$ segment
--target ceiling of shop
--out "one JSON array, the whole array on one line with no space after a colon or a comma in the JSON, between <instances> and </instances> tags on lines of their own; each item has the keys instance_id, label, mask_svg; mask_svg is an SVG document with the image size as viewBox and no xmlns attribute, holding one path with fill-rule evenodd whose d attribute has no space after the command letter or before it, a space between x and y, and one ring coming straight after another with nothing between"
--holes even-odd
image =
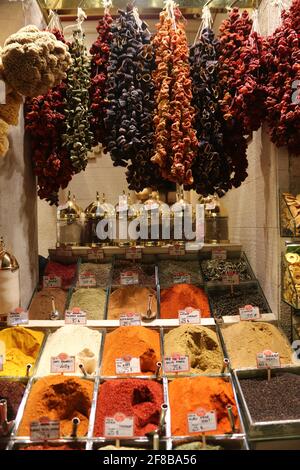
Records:
<instances>
[{"instance_id":1,"label":"ceiling of shop","mask_svg":"<svg viewBox=\"0 0 300 470\"><path fill-rule=\"evenodd\" d=\"M82 7L88 16L98 15L102 13L103 9L102 4L102 0L38 0L41 7L44 12L48 12L50 9L55 10L59 13L61 17L67 19L76 15L78 7ZM178 0L177 2L186 16L197 17L201 13L200 9L206 4L209 3L210 8L221 13L227 10L225 8L236 6L240 8L254 8L258 6L261 0L213 0L209 2L206 0ZM156 17L163 6L163 0L136 0L134 3L139 9L141 16L148 17ZM112 0L113 5L112 12L114 14L118 8L124 8L129 1L123 0Z\"/></svg>"}]
</instances>

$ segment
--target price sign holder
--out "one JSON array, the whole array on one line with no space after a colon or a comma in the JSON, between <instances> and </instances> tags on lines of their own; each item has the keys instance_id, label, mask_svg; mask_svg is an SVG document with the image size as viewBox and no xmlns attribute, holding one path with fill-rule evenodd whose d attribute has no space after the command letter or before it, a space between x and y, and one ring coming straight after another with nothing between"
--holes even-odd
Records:
<instances>
[{"instance_id":1,"label":"price sign holder","mask_svg":"<svg viewBox=\"0 0 300 470\"><path fill-rule=\"evenodd\" d=\"M104 259L104 250L100 248L91 248L87 256L88 260L95 260L95 261Z\"/></svg>"},{"instance_id":2,"label":"price sign holder","mask_svg":"<svg viewBox=\"0 0 300 470\"><path fill-rule=\"evenodd\" d=\"M173 278L173 283L175 284L179 284L183 283L190 284L191 282L191 275L187 273L181 272L177 272L179 273L174 273Z\"/></svg>"},{"instance_id":3,"label":"price sign holder","mask_svg":"<svg viewBox=\"0 0 300 470\"><path fill-rule=\"evenodd\" d=\"M271 378L271 369L274 368L280 368L281 366L280 356L278 352L273 352L270 350L265 350L262 352L258 353L256 357L257 363L257 368L260 369L267 369L268 379L269 382Z\"/></svg>"},{"instance_id":4,"label":"price sign holder","mask_svg":"<svg viewBox=\"0 0 300 470\"><path fill-rule=\"evenodd\" d=\"M212 431L217 429L217 422L216 411L212 410L208 411L204 409L200 408L193 413L189 413L187 416L188 422L188 429L189 433L203 433L208 431Z\"/></svg>"},{"instance_id":5,"label":"price sign holder","mask_svg":"<svg viewBox=\"0 0 300 470\"><path fill-rule=\"evenodd\" d=\"M51 357L51 361L50 370L51 373L61 374L66 373L75 373L75 356L70 356L64 353L62 353L55 357Z\"/></svg>"},{"instance_id":6,"label":"price sign holder","mask_svg":"<svg viewBox=\"0 0 300 470\"><path fill-rule=\"evenodd\" d=\"M62 281L61 277L54 275L48 274L50 275L47 275L43 276L43 287L46 288L61 288L62 282Z\"/></svg>"},{"instance_id":7,"label":"price sign holder","mask_svg":"<svg viewBox=\"0 0 300 470\"><path fill-rule=\"evenodd\" d=\"M137 313L124 313L126 314L121 314L120 317L119 322L120 320L120 326L140 326L141 324L141 315Z\"/></svg>"},{"instance_id":8,"label":"price sign holder","mask_svg":"<svg viewBox=\"0 0 300 470\"><path fill-rule=\"evenodd\" d=\"M243 321L256 320L261 318L259 307L257 307L250 305L246 305L243 307L239 308L239 310L240 320Z\"/></svg>"},{"instance_id":9,"label":"price sign holder","mask_svg":"<svg viewBox=\"0 0 300 470\"><path fill-rule=\"evenodd\" d=\"M76 307L71 310L66 310L65 313L65 324L81 325L85 325L87 322L87 316L86 312Z\"/></svg>"},{"instance_id":10,"label":"price sign holder","mask_svg":"<svg viewBox=\"0 0 300 470\"><path fill-rule=\"evenodd\" d=\"M185 245L177 244L176 244L169 246L169 247L168 251L169 255L176 256L181 256L185 255Z\"/></svg>"},{"instance_id":11,"label":"price sign holder","mask_svg":"<svg viewBox=\"0 0 300 470\"><path fill-rule=\"evenodd\" d=\"M226 260L227 258L227 251L226 249L218 248L213 248L211 254L211 259L213 260L217 259L218 260Z\"/></svg>"},{"instance_id":12,"label":"price sign holder","mask_svg":"<svg viewBox=\"0 0 300 470\"><path fill-rule=\"evenodd\" d=\"M142 249L139 247L131 247L125 249L125 258L128 259L134 260L141 259L142 257Z\"/></svg>"},{"instance_id":13,"label":"price sign holder","mask_svg":"<svg viewBox=\"0 0 300 470\"><path fill-rule=\"evenodd\" d=\"M45 441L52 440L60 438L60 421L56 420L51 420L47 417L43 417L36 421L32 421L30 424L30 439L34 441Z\"/></svg>"},{"instance_id":14,"label":"price sign holder","mask_svg":"<svg viewBox=\"0 0 300 470\"><path fill-rule=\"evenodd\" d=\"M130 416L126 416L122 413L117 413L112 417L106 417L105 420L104 433L105 437L114 438L130 438L134 436L134 417Z\"/></svg>"},{"instance_id":15,"label":"price sign holder","mask_svg":"<svg viewBox=\"0 0 300 470\"><path fill-rule=\"evenodd\" d=\"M179 310L178 313L179 324L200 324L201 322L201 312L199 309L195 309L191 307L187 307L183 310Z\"/></svg>"},{"instance_id":16,"label":"price sign holder","mask_svg":"<svg viewBox=\"0 0 300 470\"><path fill-rule=\"evenodd\" d=\"M138 272L134 271L122 271L120 275L120 284L123 285L137 285L139 282L139 276Z\"/></svg>"},{"instance_id":17,"label":"price sign holder","mask_svg":"<svg viewBox=\"0 0 300 470\"><path fill-rule=\"evenodd\" d=\"M166 373L173 373L177 374L180 372L188 372L190 371L190 367L189 356L180 355L175 353L170 356L165 356L164 359L164 368Z\"/></svg>"},{"instance_id":18,"label":"price sign holder","mask_svg":"<svg viewBox=\"0 0 300 470\"><path fill-rule=\"evenodd\" d=\"M28 311L18 307L19 308L15 308L12 312L11 311L7 317L7 324L8 326L12 326L25 325L29 323L29 315Z\"/></svg>"},{"instance_id":19,"label":"price sign holder","mask_svg":"<svg viewBox=\"0 0 300 470\"><path fill-rule=\"evenodd\" d=\"M140 358L138 357L132 357L128 355L122 358L117 358L115 362L116 366L116 373L117 375L130 374L137 374L141 372L140 363Z\"/></svg>"},{"instance_id":20,"label":"price sign holder","mask_svg":"<svg viewBox=\"0 0 300 470\"><path fill-rule=\"evenodd\" d=\"M78 283L79 287L96 287L97 283L96 282L96 277L94 273L85 271L79 274L79 276Z\"/></svg>"}]
</instances>

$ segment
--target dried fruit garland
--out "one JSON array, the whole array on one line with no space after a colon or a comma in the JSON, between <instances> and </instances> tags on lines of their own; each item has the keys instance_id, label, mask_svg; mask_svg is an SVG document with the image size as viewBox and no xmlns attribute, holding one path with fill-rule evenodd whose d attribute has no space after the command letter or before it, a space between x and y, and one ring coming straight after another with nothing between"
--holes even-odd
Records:
<instances>
[{"instance_id":1,"label":"dried fruit garland","mask_svg":"<svg viewBox=\"0 0 300 470\"><path fill-rule=\"evenodd\" d=\"M66 85L67 85L64 112L66 117L65 122L65 131L62 137L63 147L69 155L75 173L85 170L88 160L88 152L92 147L93 135L90 128L90 116L91 118L90 107L89 91L90 83L90 61L80 32L74 32L73 37L73 41L69 47L70 52L73 62L68 71Z\"/></svg>"},{"instance_id":2,"label":"dried fruit garland","mask_svg":"<svg viewBox=\"0 0 300 470\"><path fill-rule=\"evenodd\" d=\"M106 97L107 77L107 70L110 48L110 44L112 39L111 26L113 20L110 14L106 13L99 22L97 28L98 36L96 40L90 48L90 54L92 55L91 64L91 84L90 88L91 116L90 123L94 138L94 145L102 143L105 137L104 120L106 113L107 101Z\"/></svg>"},{"instance_id":3,"label":"dried fruit garland","mask_svg":"<svg viewBox=\"0 0 300 470\"><path fill-rule=\"evenodd\" d=\"M25 127L30 136L32 152L32 158L34 166L34 171L37 176L38 192L39 197L46 200L51 204L58 204L58 192L60 188L66 188L74 173L67 150L62 148L62 141L61 137L65 130L65 123L64 104L66 93L66 85L63 81L60 85L51 90L45 95L36 97L31 100L27 100L25 110ZM58 30L53 32L57 38L63 42L64 38Z\"/></svg>"},{"instance_id":4,"label":"dried fruit garland","mask_svg":"<svg viewBox=\"0 0 300 470\"><path fill-rule=\"evenodd\" d=\"M156 56L156 65L157 69L153 72L153 76L156 88L156 112L154 117L155 135L155 153L151 161L159 165L163 177L180 184L192 184L193 180L191 166L196 153L198 143L195 130L193 126L195 111L191 105L192 93L189 60L189 52L185 30L180 11L177 7L174 11L175 22L170 18L167 11L163 11L160 15L160 22L157 26L157 33L153 40Z\"/></svg>"},{"instance_id":5,"label":"dried fruit garland","mask_svg":"<svg viewBox=\"0 0 300 470\"><path fill-rule=\"evenodd\" d=\"M192 167L194 182L192 186L186 187L186 189L194 189L199 193L205 196L216 193L222 197L232 186L231 182L232 170L230 157L224 152L223 145L224 120L220 108L218 100L219 93L218 78L219 71L218 58L220 43L215 39L213 31L209 27L205 27L195 45L191 47L190 54L191 72L193 87L193 99L192 103L196 110L195 126L199 143L197 156L194 160Z\"/></svg>"},{"instance_id":6,"label":"dried fruit garland","mask_svg":"<svg viewBox=\"0 0 300 470\"><path fill-rule=\"evenodd\" d=\"M294 0L290 9L282 13L282 23L276 30L273 35L268 38L269 51L267 56L269 61L268 89L267 110L268 111L267 120L270 129L271 141L279 147L286 146L291 153L298 155L300 154L300 94L299 90L300 78L300 0Z\"/></svg>"},{"instance_id":7,"label":"dried fruit garland","mask_svg":"<svg viewBox=\"0 0 300 470\"><path fill-rule=\"evenodd\" d=\"M238 9L234 8L230 14L228 19L224 20L220 27L220 34L219 39L221 44L220 48L219 63L220 68L219 72L220 102L221 108L225 122L223 141L224 151L231 157L234 174L232 178L232 185L237 188L247 178L247 169L248 165L247 158L247 144L246 140L243 136L244 133L243 124L233 113L231 106L233 99L236 94L236 85L235 72L241 51L241 47L247 40L250 34L252 27L252 23L247 12L243 12L240 16Z\"/></svg>"}]
</instances>

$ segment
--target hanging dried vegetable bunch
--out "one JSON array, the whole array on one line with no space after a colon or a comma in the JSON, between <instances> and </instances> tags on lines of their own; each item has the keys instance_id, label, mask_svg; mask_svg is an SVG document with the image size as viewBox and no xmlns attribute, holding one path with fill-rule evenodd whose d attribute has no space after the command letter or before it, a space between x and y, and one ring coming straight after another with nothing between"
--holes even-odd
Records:
<instances>
[{"instance_id":1,"label":"hanging dried vegetable bunch","mask_svg":"<svg viewBox=\"0 0 300 470\"><path fill-rule=\"evenodd\" d=\"M198 143L195 130L193 126L195 111L191 105L192 93L192 88L190 75L189 54L184 22L180 11L172 2L160 15L160 22L157 26L157 33L153 40L156 58L156 69L153 74L156 90L156 109L154 118L155 136L155 153L151 160L159 166L162 176L167 179L182 184L192 184L193 180L191 166L196 154Z\"/></svg>"},{"instance_id":2,"label":"hanging dried vegetable bunch","mask_svg":"<svg viewBox=\"0 0 300 470\"><path fill-rule=\"evenodd\" d=\"M252 27L252 22L245 10L240 16L238 8L234 8L231 12L228 19L225 19L220 26L220 34L219 38L220 42L219 69L220 102L221 108L225 122L223 140L224 152L230 155L234 174L232 178L232 185L237 188L247 178L247 169L248 165L247 158L247 144L246 140L243 136L244 133L243 124L233 113L231 106L237 90L235 74L242 46L247 40L250 34Z\"/></svg>"},{"instance_id":3,"label":"hanging dried vegetable bunch","mask_svg":"<svg viewBox=\"0 0 300 470\"><path fill-rule=\"evenodd\" d=\"M47 93L49 89L59 84L66 76L66 72L71 63L71 58L66 45L56 39L54 35L46 31L41 31L36 27L31 25L21 29L6 40L2 52L3 69L6 82L18 93L28 97L32 97Z\"/></svg>"},{"instance_id":4,"label":"hanging dried vegetable bunch","mask_svg":"<svg viewBox=\"0 0 300 470\"><path fill-rule=\"evenodd\" d=\"M211 28L207 26L201 31L199 36L190 50L190 56L191 72L193 87L193 98L192 103L196 111L195 126L199 143L197 155L193 162L192 169L194 182L192 186L186 187L186 189L194 189L199 193L205 196L216 193L222 197L231 187L231 174L233 170L231 166L231 160L228 154L224 153L223 142L224 122L218 99L220 92L218 84L219 79L218 54L219 56L220 43L216 40L213 32Z\"/></svg>"},{"instance_id":5,"label":"hanging dried vegetable bunch","mask_svg":"<svg viewBox=\"0 0 300 470\"><path fill-rule=\"evenodd\" d=\"M266 117L266 107L267 89L265 85L266 81L268 68L267 53L267 41L257 32L258 26L258 11L254 11L254 20L252 30L246 41L241 44L239 56L236 58L235 75L235 86L236 90L231 103L230 110L235 120L241 123L244 135L249 135L254 131L258 130ZM245 24L248 25L248 20Z\"/></svg>"},{"instance_id":6,"label":"hanging dried vegetable bunch","mask_svg":"<svg viewBox=\"0 0 300 470\"><path fill-rule=\"evenodd\" d=\"M92 55L91 64L91 84L90 88L91 116L90 123L94 138L94 145L102 143L105 136L104 122L104 118L106 114L107 101L106 97L107 77L107 70L110 48L110 44L112 39L111 26L113 20L110 14L107 12L99 22L97 28L98 36L96 40L90 48L90 54Z\"/></svg>"},{"instance_id":7,"label":"hanging dried vegetable bunch","mask_svg":"<svg viewBox=\"0 0 300 470\"><path fill-rule=\"evenodd\" d=\"M47 94L39 96L31 100L27 100L25 110L25 127L30 136L34 171L37 176L38 192L39 197L46 200L51 204L58 204L58 192L60 188L66 188L74 173L68 153L62 146L62 142L61 137L65 130L65 125L64 102L66 95L66 85L63 81L59 86L49 90ZM59 31L52 31L60 41L64 40L62 33Z\"/></svg>"},{"instance_id":8,"label":"hanging dried vegetable bunch","mask_svg":"<svg viewBox=\"0 0 300 470\"><path fill-rule=\"evenodd\" d=\"M267 120L270 130L271 140L279 147L286 146L291 153L298 155L300 154L300 92L299 88L300 80L300 0L294 0L289 11L282 11L282 23L276 30L272 36L268 37L269 52L267 57L269 62L268 89L267 109L268 113Z\"/></svg>"},{"instance_id":9,"label":"hanging dried vegetable bunch","mask_svg":"<svg viewBox=\"0 0 300 470\"><path fill-rule=\"evenodd\" d=\"M90 84L90 62L83 39L83 33L77 29L73 35L73 41L70 45L69 48L73 62L68 71L66 85L67 85L64 112L66 117L65 122L65 132L62 136L63 148L65 148L70 157L71 163L76 174L85 169L88 161L88 151L92 148L93 135L90 128L90 119L91 115L90 110L89 90Z\"/></svg>"}]
</instances>

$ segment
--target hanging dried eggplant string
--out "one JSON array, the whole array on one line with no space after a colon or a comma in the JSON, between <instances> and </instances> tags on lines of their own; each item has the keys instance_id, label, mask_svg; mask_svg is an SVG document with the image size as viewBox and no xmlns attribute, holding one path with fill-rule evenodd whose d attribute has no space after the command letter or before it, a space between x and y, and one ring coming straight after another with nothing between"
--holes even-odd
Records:
<instances>
[{"instance_id":1,"label":"hanging dried eggplant string","mask_svg":"<svg viewBox=\"0 0 300 470\"><path fill-rule=\"evenodd\" d=\"M98 36L96 40L92 45L90 49L90 53L92 57L91 62L91 82L90 91L91 113L90 125L94 136L93 144L97 145L103 142L105 135L104 119L106 115L107 101L106 97L107 79L107 70L109 58L110 44L112 39L111 26L113 20L110 14L110 8L111 2L108 0L104 0L103 4L104 8L104 16L99 22L97 28Z\"/></svg>"},{"instance_id":2,"label":"hanging dried eggplant string","mask_svg":"<svg viewBox=\"0 0 300 470\"><path fill-rule=\"evenodd\" d=\"M77 26L73 32L73 40L70 46L70 52L73 60L73 64L68 72L67 79L67 90L64 110L66 117L65 123L66 127L65 133L62 136L63 146L70 156L70 158L75 174L85 170L88 160L88 152L92 148L93 135L90 128L90 119L91 115L90 110L89 90L90 84L90 60L88 56L84 41L84 33L81 25L84 19L84 13L79 7Z\"/></svg>"},{"instance_id":3,"label":"hanging dried eggplant string","mask_svg":"<svg viewBox=\"0 0 300 470\"><path fill-rule=\"evenodd\" d=\"M300 155L300 93L299 89L300 77L300 0L294 0L289 11L282 11L282 24L275 30L274 34L267 38L268 42L269 51L267 55L269 70L267 84L268 89L267 110L267 121L270 129L271 141L279 147L286 146L291 154Z\"/></svg>"},{"instance_id":4,"label":"hanging dried eggplant string","mask_svg":"<svg viewBox=\"0 0 300 470\"><path fill-rule=\"evenodd\" d=\"M25 110L25 128L30 137L33 164L35 175L37 176L38 196L51 204L58 204L58 193L60 188L65 189L75 173L74 172L68 153L62 146L61 136L65 131L65 125L64 102L66 94L66 83L62 82L59 86L55 87L46 94L26 101ZM56 26L52 32L57 39L65 43L63 35Z\"/></svg>"},{"instance_id":5,"label":"hanging dried eggplant string","mask_svg":"<svg viewBox=\"0 0 300 470\"><path fill-rule=\"evenodd\" d=\"M235 74L241 51L241 47L249 37L252 27L252 22L245 10L240 16L238 8L233 8L228 18L223 21L220 27L220 34L219 39L221 44L220 48L219 63L219 76L220 96L219 100L225 122L223 140L224 152L231 156L233 173L231 180L234 187L239 187L246 178L248 165L247 156L247 142L243 134L243 128L242 123L235 119L231 111L232 102L236 92L236 83Z\"/></svg>"},{"instance_id":6,"label":"hanging dried eggplant string","mask_svg":"<svg viewBox=\"0 0 300 470\"><path fill-rule=\"evenodd\" d=\"M191 166L196 154L198 143L195 130L193 126L195 111L191 105L192 93L192 87L190 75L189 52L182 14L173 1L167 0L165 9L160 15L160 22L157 26L158 31L153 41L156 57L156 69L153 74L156 90L156 110L154 118L155 134L155 153L152 159L160 168L161 173L164 178L179 184L192 184L193 180Z\"/></svg>"},{"instance_id":7,"label":"hanging dried eggplant string","mask_svg":"<svg viewBox=\"0 0 300 470\"><path fill-rule=\"evenodd\" d=\"M194 189L199 193L205 196L216 193L222 197L231 187L231 174L232 170L230 157L223 151L223 131L224 123L218 100L219 94L218 82L219 78L218 57L220 45L211 28L212 24L212 18L208 7L203 7L202 21L200 25L193 45L190 50L190 56L191 72L193 87L193 99L192 103L196 110L196 114L195 125L199 142L197 156L193 163L192 168L194 182L191 187L186 187L186 189Z\"/></svg>"}]
</instances>

